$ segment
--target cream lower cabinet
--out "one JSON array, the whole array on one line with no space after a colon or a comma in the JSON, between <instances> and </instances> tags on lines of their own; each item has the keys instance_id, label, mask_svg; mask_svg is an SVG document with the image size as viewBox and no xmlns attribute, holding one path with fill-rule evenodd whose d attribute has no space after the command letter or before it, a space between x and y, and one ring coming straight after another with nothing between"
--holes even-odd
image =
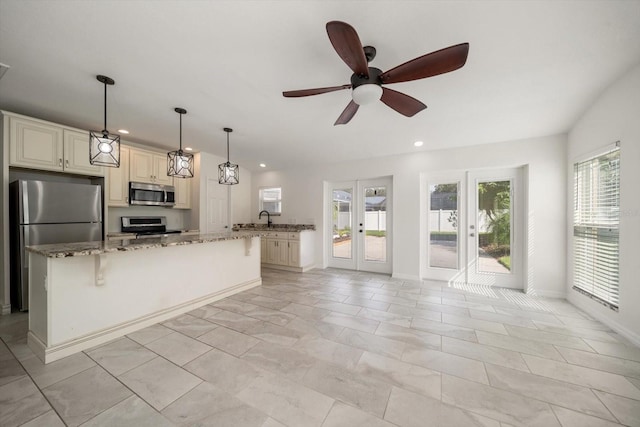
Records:
<instances>
[{"instance_id":1,"label":"cream lower cabinet","mask_svg":"<svg viewBox=\"0 0 640 427\"><path fill-rule=\"evenodd\" d=\"M5 113L9 123L9 165L25 168L69 173L93 176L104 176L104 168L91 165L89 161L89 132L66 128L60 125L43 121Z\"/></svg>"},{"instance_id":2,"label":"cream lower cabinet","mask_svg":"<svg viewBox=\"0 0 640 427\"><path fill-rule=\"evenodd\" d=\"M305 230L298 232L268 232L266 236L262 238L261 247L261 262L266 267L294 271L304 272L314 267L314 258L313 254L314 236L315 232L310 230Z\"/></svg>"}]
</instances>

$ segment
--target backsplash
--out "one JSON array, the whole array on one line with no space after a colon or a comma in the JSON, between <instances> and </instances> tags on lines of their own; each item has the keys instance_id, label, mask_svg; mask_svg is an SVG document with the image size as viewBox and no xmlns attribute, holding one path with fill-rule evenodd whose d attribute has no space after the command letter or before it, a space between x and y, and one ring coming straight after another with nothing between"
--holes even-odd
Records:
<instances>
[{"instance_id":1,"label":"backsplash","mask_svg":"<svg viewBox=\"0 0 640 427\"><path fill-rule=\"evenodd\" d=\"M190 229L190 210L175 209L150 206L132 206L128 207L113 207L109 208L108 225L107 232L120 232L121 227L120 220L120 216L165 216L167 219L167 229L178 230Z\"/></svg>"}]
</instances>

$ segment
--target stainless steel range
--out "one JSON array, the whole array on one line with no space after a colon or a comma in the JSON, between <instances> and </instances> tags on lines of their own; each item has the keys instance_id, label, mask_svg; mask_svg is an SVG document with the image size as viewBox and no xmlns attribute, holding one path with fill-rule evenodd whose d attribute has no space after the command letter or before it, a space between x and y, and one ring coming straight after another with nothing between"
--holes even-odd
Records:
<instances>
[{"instance_id":1,"label":"stainless steel range","mask_svg":"<svg viewBox=\"0 0 640 427\"><path fill-rule=\"evenodd\" d=\"M128 233L136 233L136 238L155 237L165 237L169 235L181 233L181 230L168 230L166 227L166 216L121 216L121 231Z\"/></svg>"}]
</instances>

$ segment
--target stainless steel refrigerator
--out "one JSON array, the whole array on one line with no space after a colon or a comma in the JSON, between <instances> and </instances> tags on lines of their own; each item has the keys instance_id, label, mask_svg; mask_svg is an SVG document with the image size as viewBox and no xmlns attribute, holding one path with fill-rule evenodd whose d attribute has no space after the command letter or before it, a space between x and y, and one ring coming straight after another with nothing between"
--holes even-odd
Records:
<instances>
[{"instance_id":1,"label":"stainless steel refrigerator","mask_svg":"<svg viewBox=\"0 0 640 427\"><path fill-rule=\"evenodd\" d=\"M10 183L10 195L11 283L11 305L22 311L28 310L28 294L29 284L28 257L24 250L26 246L46 244L94 241L103 240L102 219L102 191L100 185L21 180Z\"/></svg>"}]
</instances>

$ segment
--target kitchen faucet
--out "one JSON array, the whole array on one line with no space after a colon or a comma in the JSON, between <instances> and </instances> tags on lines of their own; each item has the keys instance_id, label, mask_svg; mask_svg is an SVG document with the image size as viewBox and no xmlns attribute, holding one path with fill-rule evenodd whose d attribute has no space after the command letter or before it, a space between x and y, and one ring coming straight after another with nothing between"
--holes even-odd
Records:
<instances>
[{"instance_id":1,"label":"kitchen faucet","mask_svg":"<svg viewBox=\"0 0 640 427\"><path fill-rule=\"evenodd\" d=\"M266 213L268 218L268 222L267 223L268 227L271 227L272 223L272 221L270 217L270 213L266 210L262 210L259 214L259 219L261 219L263 213Z\"/></svg>"}]
</instances>

